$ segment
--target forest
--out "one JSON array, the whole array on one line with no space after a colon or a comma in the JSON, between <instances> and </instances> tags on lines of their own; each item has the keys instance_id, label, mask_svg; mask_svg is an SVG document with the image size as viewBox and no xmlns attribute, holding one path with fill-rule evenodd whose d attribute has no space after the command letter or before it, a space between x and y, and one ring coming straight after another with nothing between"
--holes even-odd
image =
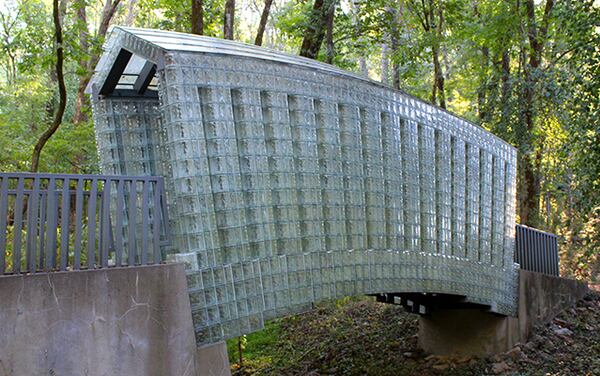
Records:
<instances>
[{"instance_id":1,"label":"forest","mask_svg":"<svg viewBox=\"0 0 600 376\"><path fill-rule=\"evenodd\" d=\"M518 222L557 234L561 243L561 266L563 275L594 281L600 278L600 90L600 2L596 0L220 0L52 0L4 0L0 7L0 171L37 171L71 173L98 173L97 158L90 104L85 90L102 51L102 46L112 24L177 31L235 40L322 61L380 82L437 105L478 124L512 144L518 151Z\"/></svg>"}]
</instances>

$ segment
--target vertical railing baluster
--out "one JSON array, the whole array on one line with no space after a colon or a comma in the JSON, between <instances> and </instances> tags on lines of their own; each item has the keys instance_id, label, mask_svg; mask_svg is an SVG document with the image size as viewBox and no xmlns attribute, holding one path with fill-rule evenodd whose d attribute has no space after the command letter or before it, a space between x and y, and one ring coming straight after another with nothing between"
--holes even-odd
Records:
<instances>
[{"instance_id":1,"label":"vertical railing baluster","mask_svg":"<svg viewBox=\"0 0 600 376\"><path fill-rule=\"evenodd\" d=\"M152 227L153 231L153 263L157 264L161 262L160 245L160 230L161 232L160 223L160 217L161 213L160 206L161 205L160 198L160 189L159 182L155 180L153 187L153 223ZM147 184L151 183L150 179Z\"/></svg>"},{"instance_id":2,"label":"vertical railing baluster","mask_svg":"<svg viewBox=\"0 0 600 376\"><path fill-rule=\"evenodd\" d=\"M39 216L40 182L40 177L36 174L33 181L33 188L28 201L28 213L27 211L28 219L26 253L26 263L27 271L31 273L36 273L36 263L35 259L36 253L36 246L37 230L39 230L40 220Z\"/></svg>"},{"instance_id":3,"label":"vertical railing baluster","mask_svg":"<svg viewBox=\"0 0 600 376\"><path fill-rule=\"evenodd\" d=\"M550 266L548 261L549 245L550 247L549 240L549 235L548 237L545 233L542 237L542 242L541 246L543 257L543 267L544 273L549 274L551 274Z\"/></svg>"},{"instance_id":4,"label":"vertical railing baluster","mask_svg":"<svg viewBox=\"0 0 600 376\"><path fill-rule=\"evenodd\" d=\"M88 207L88 233L87 256L87 265L88 269L94 268L95 264L96 236L96 211L98 191L98 179L92 177L89 196Z\"/></svg>"},{"instance_id":5,"label":"vertical railing baluster","mask_svg":"<svg viewBox=\"0 0 600 376\"><path fill-rule=\"evenodd\" d=\"M62 196L61 209L61 223L60 227L61 231L60 260L60 270L62 271L66 270L68 262L69 245L70 231L69 225L70 215L70 203L71 199L70 190L70 180L67 176L63 180Z\"/></svg>"},{"instance_id":6,"label":"vertical railing baluster","mask_svg":"<svg viewBox=\"0 0 600 376\"><path fill-rule=\"evenodd\" d=\"M8 228L8 202L9 194L8 190L9 184L9 177L7 176L2 177L2 182L0 186L0 250L2 253L0 256L0 274L4 274L6 267L6 261L5 259L7 255L6 249L7 244L6 244Z\"/></svg>"},{"instance_id":7,"label":"vertical railing baluster","mask_svg":"<svg viewBox=\"0 0 600 376\"><path fill-rule=\"evenodd\" d=\"M517 225L516 227L515 234L515 250L514 261L518 263L522 266L521 244L521 227Z\"/></svg>"},{"instance_id":8,"label":"vertical railing baluster","mask_svg":"<svg viewBox=\"0 0 600 376\"><path fill-rule=\"evenodd\" d=\"M47 218L46 222L47 224L46 249L46 258L45 262L46 270L51 270L56 268L56 240L57 224L58 220L57 215L58 215L57 210L56 183L55 178L51 177L48 184L47 203Z\"/></svg>"},{"instance_id":9,"label":"vertical railing baluster","mask_svg":"<svg viewBox=\"0 0 600 376\"><path fill-rule=\"evenodd\" d=\"M555 236L556 239L555 240L554 247L555 245L555 253L556 261L555 265L556 269L556 275L559 276L560 276L560 262L559 251L558 238L559 237Z\"/></svg>"},{"instance_id":10,"label":"vertical railing baluster","mask_svg":"<svg viewBox=\"0 0 600 376\"><path fill-rule=\"evenodd\" d=\"M84 179L80 177L77 180L75 195L75 218L74 223L75 227L74 248L74 263L73 268L78 271L81 267L81 260L83 232L83 213L84 191Z\"/></svg>"},{"instance_id":11,"label":"vertical railing baluster","mask_svg":"<svg viewBox=\"0 0 600 376\"><path fill-rule=\"evenodd\" d=\"M142 231L141 264L143 265L147 264L148 244L148 220L149 214L148 210L149 208L148 204L149 198L149 181L145 179L141 180L143 184L142 195L142 213L141 211L142 219Z\"/></svg>"},{"instance_id":12,"label":"vertical railing baluster","mask_svg":"<svg viewBox=\"0 0 600 376\"><path fill-rule=\"evenodd\" d=\"M527 270L531 270L531 254L532 253L531 246L531 235L530 231L525 231L525 269Z\"/></svg>"},{"instance_id":13,"label":"vertical railing baluster","mask_svg":"<svg viewBox=\"0 0 600 376\"><path fill-rule=\"evenodd\" d=\"M45 230L47 200L48 194L47 190L41 190L40 193L39 212L37 228L39 235L39 247L38 260L37 264L40 270L44 270L45 258L45 236L46 228Z\"/></svg>"},{"instance_id":14,"label":"vertical railing baluster","mask_svg":"<svg viewBox=\"0 0 600 376\"><path fill-rule=\"evenodd\" d=\"M125 182L123 178L119 178L117 188L116 201L116 212L115 235L115 256L116 266L122 266L123 248L123 223L124 197L124 184Z\"/></svg>"},{"instance_id":15,"label":"vertical railing baluster","mask_svg":"<svg viewBox=\"0 0 600 376\"><path fill-rule=\"evenodd\" d=\"M25 181L25 177L19 177L18 179L16 196L14 208L15 212L14 213L15 218L14 221L13 252L13 273L21 273L21 255L22 237L23 215L24 186Z\"/></svg>"},{"instance_id":16,"label":"vertical railing baluster","mask_svg":"<svg viewBox=\"0 0 600 376\"><path fill-rule=\"evenodd\" d=\"M165 192L164 187L164 182L163 178L157 178L159 187L159 192L161 203L161 212L160 210L161 218L161 225L163 228L163 234L167 242L169 237L170 231L170 226Z\"/></svg>"},{"instance_id":17,"label":"vertical railing baluster","mask_svg":"<svg viewBox=\"0 0 600 376\"><path fill-rule=\"evenodd\" d=\"M128 266L132 266L135 265L136 243L136 213L137 195L136 180L131 178L130 184L129 197L128 220Z\"/></svg>"},{"instance_id":18,"label":"vertical railing baluster","mask_svg":"<svg viewBox=\"0 0 600 376\"><path fill-rule=\"evenodd\" d=\"M108 252L110 244L110 199L111 183L111 179L106 179L104 183L104 187L102 195L103 198L101 212L101 224L102 222L101 231L101 236L102 240L101 247L99 250L101 257L101 261L100 263L101 267L108 267Z\"/></svg>"}]
</instances>

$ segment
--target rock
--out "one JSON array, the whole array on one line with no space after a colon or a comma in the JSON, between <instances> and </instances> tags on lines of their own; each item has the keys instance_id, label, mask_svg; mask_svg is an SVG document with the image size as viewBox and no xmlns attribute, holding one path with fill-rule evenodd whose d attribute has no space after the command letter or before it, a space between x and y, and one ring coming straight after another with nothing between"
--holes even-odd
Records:
<instances>
[{"instance_id":1,"label":"rock","mask_svg":"<svg viewBox=\"0 0 600 376\"><path fill-rule=\"evenodd\" d=\"M457 364L461 364L470 362L473 359L470 357L466 356L464 357L460 357L455 359L455 361Z\"/></svg>"},{"instance_id":2,"label":"rock","mask_svg":"<svg viewBox=\"0 0 600 376\"><path fill-rule=\"evenodd\" d=\"M436 364L431 367L431 368L437 371L443 371L448 369L449 367L449 365L447 364Z\"/></svg>"},{"instance_id":3,"label":"rock","mask_svg":"<svg viewBox=\"0 0 600 376\"><path fill-rule=\"evenodd\" d=\"M536 334L532 337L532 341L539 344L540 342L541 344L544 340L544 338L538 334Z\"/></svg>"},{"instance_id":4,"label":"rock","mask_svg":"<svg viewBox=\"0 0 600 376\"><path fill-rule=\"evenodd\" d=\"M556 328L553 330L555 334L563 336L569 336L573 334L573 332L567 328Z\"/></svg>"},{"instance_id":5,"label":"rock","mask_svg":"<svg viewBox=\"0 0 600 376\"><path fill-rule=\"evenodd\" d=\"M544 361L549 362L554 360L554 357L547 353L542 351L543 352L539 352L538 356L541 357Z\"/></svg>"},{"instance_id":6,"label":"rock","mask_svg":"<svg viewBox=\"0 0 600 376\"><path fill-rule=\"evenodd\" d=\"M520 347L518 346L515 347L507 352L506 355L512 359L514 361L518 361L523 355L523 354Z\"/></svg>"},{"instance_id":7,"label":"rock","mask_svg":"<svg viewBox=\"0 0 600 376\"><path fill-rule=\"evenodd\" d=\"M537 346L534 342L530 341L531 342L527 342L524 346L525 349L531 351L535 350Z\"/></svg>"},{"instance_id":8,"label":"rock","mask_svg":"<svg viewBox=\"0 0 600 376\"><path fill-rule=\"evenodd\" d=\"M504 373L510 370L511 368L507 363L503 361L503 362L494 363L492 366L492 372L495 374L499 374Z\"/></svg>"}]
</instances>

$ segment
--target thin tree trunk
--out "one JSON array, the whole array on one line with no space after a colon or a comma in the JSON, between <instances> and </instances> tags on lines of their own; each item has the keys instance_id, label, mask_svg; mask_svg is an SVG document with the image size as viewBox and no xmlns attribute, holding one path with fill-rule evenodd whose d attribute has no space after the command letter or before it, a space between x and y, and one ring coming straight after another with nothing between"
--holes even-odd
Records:
<instances>
[{"instance_id":1,"label":"thin tree trunk","mask_svg":"<svg viewBox=\"0 0 600 376\"><path fill-rule=\"evenodd\" d=\"M310 19L306 29L300 51L300 56L302 56L314 59L316 58L318 54L325 36L325 32L327 21L329 14L330 5L335 4L336 0L315 0L311 13Z\"/></svg>"},{"instance_id":2,"label":"thin tree trunk","mask_svg":"<svg viewBox=\"0 0 600 376\"><path fill-rule=\"evenodd\" d=\"M389 80L389 49L386 43L383 43L381 46L382 53L381 54L381 82L385 84L388 84Z\"/></svg>"},{"instance_id":3,"label":"thin tree trunk","mask_svg":"<svg viewBox=\"0 0 600 376\"><path fill-rule=\"evenodd\" d=\"M264 33L265 33L266 26L270 12L270 10L273 0L265 0L265 2L261 16L254 45L261 46L263 42Z\"/></svg>"},{"instance_id":4,"label":"thin tree trunk","mask_svg":"<svg viewBox=\"0 0 600 376\"><path fill-rule=\"evenodd\" d=\"M104 37L106 34L110 25L110 23L114 15L121 0L117 0L111 1L112 0L107 0L103 9L103 13L100 25L97 32L98 36Z\"/></svg>"},{"instance_id":5,"label":"thin tree trunk","mask_svg":"<svg viewBox=\"0 0 600 376\"><path fill-rule=\"evenodd\" d=\"M501 64L502 68L501 77L502 84L501 85L501 124L505 131L507 130L509 122L510 112L510 96L511 90L510 73L510 53L505 49L502 53L502 60Z\"/></svg>"},{"instance_id":6,"label":"thin tree trunk","mask_svg":"<svg viewBox=\"0 0 600 376\"><path fill-rule=\"evenodd\" d=\"M73 119L74 124L77 125L88 120L84 110L89 104L85 90L91 78L94 69L100 59L99 51L90 51L87 30L87 19L85 13L85 5L83 1L78 11L78 17L80 21L83 15L86 23L80 33L80 45L85 54L90 58L87 60L82 60L80 63L86 71L84 75L80 77L78 85L77 98L75 112ZM105 37L113 17L121 0L108 0L103 8L102 17L97 33L96 38L102 41ZM82 9L83 14L79 13ZM85 42L83 39L85 36Z\"/></svg>"},{"instance_id":7,"label":"thin tree trunk","mask_svg":"<svg viewBox=\"0 0 600 376\"><path fill-rule=\"evenodd\" d=\"M487 74L485 73L488 67L489 63L489 48L483 46L481 49L482 56L481 67L482 71L481 78L477 92L477 102L478 116L480 121L485 121L487 117L486 109L487 105L487 91L488 87L487 80Z\"/></svg>"},{"instance_id":8,"label":"thin tree trunk","mask_svg":"<svg viewBox=\"0 0 600 376\"><path fill-rule=\"evenodd\" d=\"M191 26L191 30L192 34L203 35L203 0L192 0Z\"/></svg>"},{"instance_id":9,"label":"thin tree trunk","mask_svg":"<svg viewBox=\"0 0 600 376\"><path fill-rule=\"evenodd\" d=\"M130 0L128 7L127 15L125 21L125 25L128 26L133 26L136 15L136 11L137 7L136 7L138 0Z\"/></svg>"},{"instance_id":10,"label":"thin tree trunk","mask_svg":"<svg viewBox=\"0 0 600 376\"><path fill-rule=\"evenodd\" d=\"M76 14L79 31L79 45L82 57L79 62L80 67L88 67L89 43L88 44L89 36L87 26L87 22L86 5L85 1L78 1L77 4L78 8ZM85 91L88 81L83 80L79 80L77 93L75 110L72 121L75 124L79 124L87 121L87 115L84 110L88 105L88 99Z\"/></svg>"},{"instance_id":11,"label":"thin tree trunk","mask_svg":"<svg viewBox=\"0 0 600 376\"><path fill-rule=\"evenodd\" d=\"M439 59L439 47L435 41L432 50L434 69L434 84L432 90L432 103L438 104L438 97L439 99L439 106L445 109L446 108L444 88L444 78L441 67Z\"/></svg>"},{"instance_id":12,"label":"thin tree trunk","mask_svg":"<svg viewBox=\"0 0 600 376\"><path fill-rule=\"evenodd\" d=\"M234 40L234 28L235 6L235 0L227 0L225 4L224 21L223 33L225 39Z\"/></svg>"},{"instance_id":13,"label":"thin tree trunk","mask_svg":"<svg viewBox=\"0 0 600 376\"><path fill-rule=\"evenodd\" d=\"M432 2L430 9L430 20L435 20L434 9L434 4L437 4L437 22L435 26L435 39L432 48L434 68L434 88L432 101L435 105L436 101L435 99L436 93L436 89L439 97L439 106L445 109L446 107L445 94L444 87L445 81L440 62L440 45L442 36L443 20L443 12L441 1L437 2Z\"/></svg>"},{"instance_id":14,"label":"thin tree trunk","mask_svg":"<svg viewBox=\"0 0 600 376\"><path fill-rule=\"evenodd\" d=\"M326 28L326 49L327 53L326 61L328 64L332 64L335 55L333 35L334 22L335 12L335 2L331 2L327 13Z\"/></svg>"},{"instance_id":15,"label":"thin tree trunk","mask_svg":"<svg viewBox=\"0 0 600 376\"><path fill-rule=\"evenodd\" d=\"M400 67L397 61L397 57L395 56L398 52L399 46L399 20L403 18L404 12L404 0L402 0L399 7L399 12L397 12L395 7L386 7L386 11L390 14L391 21L391 28L390 39L392 58L392 84L393 88L399 90L400 88Z\"/></svg>"},{"instance_id":16,"label":"thin tree trunk","mask_svg":"<svg viewBox=\"0 0 600 376\"><path fill-rule=\"evenodd\" d=\"M63 68L64 55L63 52L63 43L62 30L59 9L59 0L53 0L53 19L55 30L56 62L55 66L59 92L59 105L52 124L40 137L35 145L32 156L31 172L37 172L39 168L39 163L41 152L47 142L58 129L62 122L63 116L65 111L67 98L66 88L64 79Z\"/></svg>"},{"instance_id":17,"label":"thin tree trunk","mask_svg":"<svg viewBox=\"0 0 600 376\"><path fill-rule=\"evenodd\" d=\"M528 0L525 2L528 27L529 49L529 60L525 67L525 86L523 91L524 121L526 135L522 149L527 152L522 157L524 161L523 166L523 184L521 193L522 197L521 201L520 214L521 224L536 226L539 219L539 210L541 187L539 173L542 157L539 149L532 156L531 151L533 147L532 142L535 129L535 87L538 81L537 72L540 67L543 55L543 49L546 41L550 14L554 4L554 0L546 0L543 19L539 29L536 23L534 0Z\"/></svg>"}]
</instances>

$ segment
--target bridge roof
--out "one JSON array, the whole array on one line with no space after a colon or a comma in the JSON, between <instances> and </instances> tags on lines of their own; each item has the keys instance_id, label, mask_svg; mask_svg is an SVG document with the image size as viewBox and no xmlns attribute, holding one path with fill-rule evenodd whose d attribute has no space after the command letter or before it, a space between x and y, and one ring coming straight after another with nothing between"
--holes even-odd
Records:
<instances>
[{"instance_id":1,"label":"bridge roof","mask_svg":"<svg viewBox=\"0 0 600 376\"><path fill-rule=\"evenodd\" d=\"M88 94L104 94L101 88L112 80L112 89L132 88L119 91L127 96L135 93L136 86L144 85L142 91L146 91L146 95L157 97L156 88L157 80L154 76L156 72L165 66L165 56L170 52L210 54L218 54L259 59L293 65L367 82L373 85L395 91L418 102L434 106L439 110L456 117L482 130L481 124L471 122L456 114L409 94L402 90L394 89L387 85L352 72L312 59L286 53L276 50L235 41L198 35L169 31L119 26L113 26L104 47L105 51L100 60L86 90ZM122 62L124 69L113 69L119 65L120 56L118 52L124 49L133 53ZM492 137L502 142L514 153L517 149L492 133ZM152 64L144 64L147 62L154 64L154 69L150 69Z\"/></svg>"}]
</instances>

